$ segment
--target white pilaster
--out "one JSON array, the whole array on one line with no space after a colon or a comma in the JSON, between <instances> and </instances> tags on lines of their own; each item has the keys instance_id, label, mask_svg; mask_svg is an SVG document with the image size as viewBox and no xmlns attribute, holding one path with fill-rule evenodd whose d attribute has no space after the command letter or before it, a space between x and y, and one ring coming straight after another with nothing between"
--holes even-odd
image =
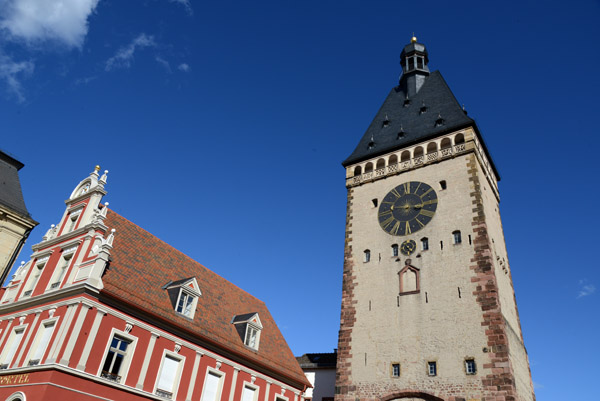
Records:
<instances>
[{"instance_id":1,"label":"white pilaster","mask_svg":"<svg viewBox=\"0 0 600 401\"><path fill-rule=\"evenodd\" d=\"M80 311L74 326L73 330L69 339L68 338L67 346L63 355L59 363L68 366L72 352L77 341L79 337L79 334L88 312L92 307L88 305L81 304Z\"/></svg>"},{"instance_id":2,"label":"white pilaster","mask_svg":"<svg viewBox=\"0 0 600 401\"><path fill-rule=\"evenodd\" d=\"M186 401L191 401L191 400L196 383L197 375L201 358L204 355L200 352L196 351L196 356L195 358L191 377L186 398Z\"/></svg>"},{"instance_id":3,"label":"white pilaster","mask_svg":"<svg viewBox=\"0 0 600 401\"><path fill-rule=\"evenodd\" d=\"M143 384L146 376L150 361L152 355L156 340L160 335L157 333L151 332L151 336L146 352L143 363L138 380L138 383L136 384L136 388L143 389Z\"/></svg>"}]
</instances>

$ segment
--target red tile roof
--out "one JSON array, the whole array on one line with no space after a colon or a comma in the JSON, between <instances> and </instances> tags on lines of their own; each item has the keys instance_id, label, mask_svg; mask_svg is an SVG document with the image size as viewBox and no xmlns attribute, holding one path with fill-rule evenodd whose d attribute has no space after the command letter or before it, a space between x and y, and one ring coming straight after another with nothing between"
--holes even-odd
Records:
<instances>
[{"instance_id":1,"label":"red tile roof","mask_svg":"<svg viewBox=\"0 0 600 401\"><path fill-rule=\"evenodd\" d=\"M119 298L189 331L205 341L217 343L225 349L261 365L266 366L297 383L310 385L264 303L218 275L179 251L110 209L105 222L109 229L116 229L109 268L103 277L104 288L102 292ZM168 282L196 276L202 294L200 298L193 319L186 318L175 312L166 290L161 288ZM244 346L243 342L231 321L234 316L258 311L263 327L260 337L259 351L254 351Z\"/></svg>"}]
</instances>

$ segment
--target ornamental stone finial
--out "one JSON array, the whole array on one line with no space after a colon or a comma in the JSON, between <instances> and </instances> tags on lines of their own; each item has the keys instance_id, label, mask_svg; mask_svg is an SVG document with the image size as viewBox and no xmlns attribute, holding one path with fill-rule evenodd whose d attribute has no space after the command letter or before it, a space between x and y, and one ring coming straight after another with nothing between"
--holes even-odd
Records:
<instances>
[{"instance_id":1,"label":"ornamental stone finial","mask_svg":"<svg viewBox=\"0 0 600 401\"><path fill-rule=\"evenodd\" d=\"M107 170L105 170L104 173L100 179L101 180L99 180L102 185L105 184L106 184L107 180L107 175L109 171ZM98 165L97 167L99 167Z\"/></svg>"}]
</instances>

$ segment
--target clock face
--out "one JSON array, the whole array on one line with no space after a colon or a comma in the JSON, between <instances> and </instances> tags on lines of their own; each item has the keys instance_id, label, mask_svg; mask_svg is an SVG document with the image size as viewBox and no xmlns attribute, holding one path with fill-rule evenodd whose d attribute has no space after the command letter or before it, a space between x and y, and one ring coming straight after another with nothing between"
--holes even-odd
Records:
<instances>
[{"instance_id":1,"label":"clock face","mask_svg":"<svg viewBox=\"0 0 600 401\"><path fill-rule=\"evenodd\" d=\"M418 231L430 222L434 215L437 208L438 199L436 193L432 187L422 182L411 181L402 184L391 190L383 199L379 208L378 215L378 221L383 230L392 235L401 236L409 235Z\"/></svg>"},{"instance_id":2,"label":"clock face","mask_svg":"<svg viewBox=\"0 0 600 401\"><path fill-rule=\"evenodd\" d=\"M414 240L405 240L401 245L400 250L402 254L406 256L410 256L416 249L416 244Z\"/></svg>"}]
</instances>

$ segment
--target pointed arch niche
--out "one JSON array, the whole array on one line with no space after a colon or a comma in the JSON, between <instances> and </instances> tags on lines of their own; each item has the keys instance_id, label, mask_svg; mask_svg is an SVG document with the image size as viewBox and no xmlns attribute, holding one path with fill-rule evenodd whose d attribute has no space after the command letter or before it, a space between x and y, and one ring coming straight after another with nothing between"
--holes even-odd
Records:
<instances>
[{"instance_id":1,"label":"pointed arch niche","mask_svg":"<svg viewBox=\"0 0 600 401\"><path fill-rule=\"evenodd\" d=\"M420 292L420 271L418 268L411 265L407 263L398 273L399 279L399 295L403 295L416 294Z\"/></svg>"}]
</instances>

